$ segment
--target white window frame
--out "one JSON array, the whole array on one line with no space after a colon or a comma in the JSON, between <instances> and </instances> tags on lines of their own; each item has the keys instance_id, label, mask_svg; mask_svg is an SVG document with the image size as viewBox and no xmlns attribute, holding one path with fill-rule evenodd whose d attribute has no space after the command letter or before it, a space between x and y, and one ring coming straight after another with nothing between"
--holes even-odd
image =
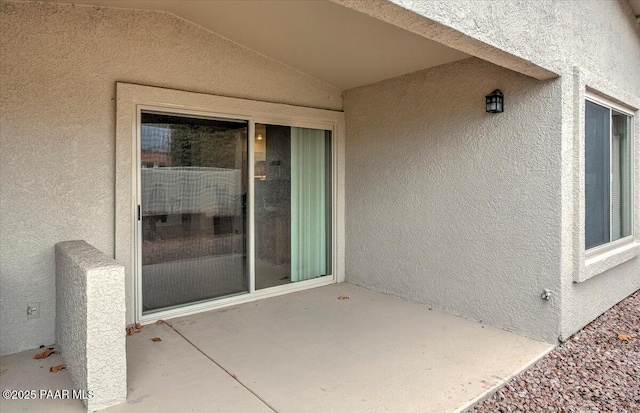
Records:
<instances>
[{"instance_id":1,"label":"white window frame","mask_svg":"<svg viewBox=\"0 0 640 413\"><path fill-rule=\"evenodd\" d=\"M578 137L581 143L578 147L579 151L576 155L579 159L581 182L580 186L582 194L578 216L582 227L578 233L580 238L579 243L582 247L576 251L580 257L577 270L574 274L574 282L583 282L599 274L603 273L640 255L640 215L637 210L640 205L640 195L637 186L640 169L637 164L640 157L640 145L638 145L638 137L640 129L638 125L638 113L636 107L628 107L604 97L596 90L583 83L583 87L578 104L581 108L578 113L580 113L578 128L579 132ZM631 132L632 144L631 152L632 162L632 182L633 194L631 195L633 204L632 225L632 234L621 239L591 248L586 251L585 246L586 217L585 210L585 177L584 173L585 161L585 140L586 136L585 123L585 109L587 100L630 116L632 120L632 128Z\"/></svg>"},{"instance_id":2,"label":"white window frame","mask_svg":"<svg viewBox=\"0 0 640 413\"><path fill-rule=\"evenodd\" d=\"M124 83L117 83L116 148L116 220L115 249L116 260L126 267L127 323L139 322L148 323L161 319L182 316L302 290L344 281L344 112L256 101ZM139 164L140 114L142 110L180 115L214 118L247 120L249 124L249 137L253 137L256 123L329 130L332 132L332 263L331 275L260 290L255 289L255 266L254 207L253 202L249 202L248 215L248 262L250 274L250 287L248 293L142 314L141 290L138 273L140 265L136 249L140 232L137 210L139 195ZM254 195L254 140L248 139L248 189L250 200Z\"/></svg>"},{"instance_id":3,"label":"white window frame","mask_svg":"<svg viewBox=\"0 0 640 413\"><path fill-rule=\"evenodd\" d=\"M634 119L634 114L626 108L587 90L585 94L585 105L587 100L608 109L619 112L631 118L631 130L630 135L631 141L631 161L632 169L630 172L632 183L631 187L635 190L635 174L633 168L635 161ZM635 233L635 218L633 212L631 215L631 234L617 240L611 240L611 231L612 220L610 220L610 239L607 243L590 248L585 250L585 258L589 259L594 256L613 250L634 241ZM613 156L613 122L609 121L610 128L609 133L609 154L610 158L609 167L609 181L611 184L613 173L611 168ZM635 206L635 197L632 193L630 197L632 210ZM609 207L611 208L613 191L609 190Z\"/></svg>"}]
</instances>

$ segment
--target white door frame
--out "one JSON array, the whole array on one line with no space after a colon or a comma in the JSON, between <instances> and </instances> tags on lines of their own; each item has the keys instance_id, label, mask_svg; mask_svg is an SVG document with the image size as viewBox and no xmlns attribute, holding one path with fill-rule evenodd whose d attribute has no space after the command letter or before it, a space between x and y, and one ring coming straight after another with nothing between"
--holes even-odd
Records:
<instances>
[{"instance_id":1,"label":"white door frame","mask_svg":"<svg viewBox=\"0 0 640 413\"><path fill-rule=\"evenodd\" d=\"M129 153L130 189L126 191L117 177L116 192L116 259L126 265L129 260L127 321L147 323L153 322L161 318L169 318L227 306L338 282L344 281L344 116L341 112L254 101L143 86L118 83L118 108L116 142L116 169L128 162L125 156L128 148ZM250 287L248 293L215 299L186 306L142 314L141 291L138 275L141 263L137 256L139 251L136 247L140 239L141 223L137 219L137 207L140 194L139 188L140 172L140 114L142 110L183 115L249 121L248 158L248 237L247 247ZM256 123L272 124L330 130L332 134L332 268L331 275L309 280L255 291L254 180L254 136ZM129 255L125 250L129 238ZM124 213L127 203L129 206L128 213ZM127 192L130 198L127 202Z\"/></svg>"}]
</instances>

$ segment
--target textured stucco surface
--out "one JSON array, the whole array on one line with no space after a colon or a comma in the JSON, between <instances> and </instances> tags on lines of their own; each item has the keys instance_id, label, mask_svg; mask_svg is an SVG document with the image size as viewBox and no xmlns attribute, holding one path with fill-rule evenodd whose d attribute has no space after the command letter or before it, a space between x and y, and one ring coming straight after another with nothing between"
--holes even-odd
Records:
<instances>
[{"instance_id":1,"label":"textured stucco surface","mask_svg":"<svg viewBox=\"0 0 640 413\"><path fill-rule=\"evenodd\" d=\"M538 78L544 78L544 69L562 75L568 67L578 66L611 79L618 85L640 96L640 82L637 75L640 65L639 29L635 21L634 14L626 0L592 0L570 1L544 0L537 1L521 0L504 1L482 0L437 0L433 1L415 0L331 0L335 2L368 14L489 61ZM519 62L492 49L492 47L523 60ZM526 61L535 66L527 66Z\"/></svg>"},{"instance_id":2,"label":"textured stucco surface","mask_svg":"<svg viewBox=\"0 0 640 413\"><path fill-rule=\"evenodd\" d=\"M498 71L474 59L460 65L478 64L475 80L463 79L450 65L436 69L440 85L434 86L430 80L411 82L421 95L401 87L412 75L348 92L354 99L348 116L356 127L349 132L348 190L355 189L346 206L349 211L348 268L358 269L360 279L389 292L425 302L440 294L436 280L415 282L425 263L432 273L451 280L437 302L447 302L449 311L478 319L488 313L486 321L548 340L552 331L564 338L640 286L640 259L635 258L580 283L573 282L584 269L581 232L580 143L584 90L587 86L636 109L636 148L640 148L640 115L640 30L626 1L507 1L333 0L339 3L500 65L543 80L559 74L559 81L535 83L507 71ZM330 109L343 107L339 90L172 16L161 13L61 5L4 3L0 3L0 146L0 285L0 354L7 354L54 341L54 269L52 245L64 239L86 239L108 255L115 254L115 81L122 81L222 95ZM493 184L506 213L508 204L527 225L539 218L546 218L533 230L537 244L521 235L497 236L510 230L501 217L477 222L472 218L498 201L486 198ZM450 213L463 218L453 224L457 237L447 233L448 226L431 222L428 227L443 230L435 254L423 235L415 236L420 226L407 224L426 221L431 211L404 205L423 202L428 193L437 219ZM486 118L459 111L482 111L481 96L514 80L506 106L520 111ZM425 125L432 151L422 159L425 148L375 143L370 149L365 141L422 143L419 127L387 128L380 119L393 120L389 113L416 125ZM503 142L508 150L500 160L497 146L484 147L486 138L514 134L528 145L541 144L525 154L549 157L545 160L518 154L510 138ZM522 162L503 188L504 175L484 173L488 162L498 163ZM559 292L551 302L537 307L529 302L529 290L543 286ZM406 172L392 172L406 162L406 171L431 168L442 181L425 188L422 180ZM507 277L505 270L520 269L518 248L526 249L522 284ZM479 177L496 180L483 182L478 191L462 178L450 179L461 169L480 186ZM41 318L27 320L25 305L40 301ZM461 142L474 132L481 140L472 151ZM381 184L400 201L381 202ZM368 238L398 237L380 247ZM504 265L497 257L505 252L516 261ZM528 195L534 208L528 212L520 204ZM451 152L461 150L465 157L451 161ZM453 199L469 203L468 207L446 204ZM530 309L529 324L522 324L521 315ZM498 262L497 276L484 280ZM540 261L539 271L531 279L535 261ZM431 95L446 103L440 110ZM547 163L540 176L535 165ZM550 102L536 93L554 95ZM526 191L514 183L525 180ZM411 185L398 185L399 176ZM555 314L548 320L541 319L548 312ZM392 222L382 219L389 210ZM468 199L461 192L471 189ZM529 180L522 174L533 171Z\"/></svg>"},{"instance_id":3,"label":"textured stucco surface","mask_svg":"<svg viewBox=\"0 0 640 413\"><path fill-rule=\"evenodd\" d=\"M84 239L109 256L114 256L115 114L116 81L122 81L229 96L321 108L341 109L341 93L332 87L189 23L164 13L51 4L2 2L0 6L0 125L0 213L0 295L0 354L8 354L54 342L55 301L53 245L67 239ZM40 302L40 318L26 319L26 307L33 302Z\"/></svg>"},{"instance_id":4,"label":"textured stucco surface","mask_svg":"<svg viewBox=\"0 0 640 413\"><path fill-rule=\"evenodd\" d=\"M475 58L465 60L348 91L345 95L347 207L346 271L347 281L424 303L442 310L550 342L557 339L560 311L558 296L546 302L539 297L544 288L559 292L561 203L560 190L560 112L554 109L560 104L560 80L539 81ZM484 95L499 87L506 96L506 111L497 115L487 114L484 109Z\"/></svg>"},{"instance_id":5,"label":"textured stucco surface","mask_svg":"<svg viewBox=\"0 0 640 413\"><path fill-rule=\"evenodd\" d=\"M94 397L85 401L88 411L99 410L125 401L127 394L127 370L125 340L125 280L124 267L83 241L68 241L55 244L56 280L56 337L57 343L75 385L81 390L90 390L94 392Z\"/></svg>"},{"instance_id":6,"label":"textured stucco surface","mask_svg":"<svg viewBox=\"0 0 640 413\"><path fill-rule=\"evenodd\" d=\"M560 338L567 337L626 296L640 287L640 258L634 258L586 280L584 245L584 98L586 87L635 111L636 171L636 234L640 234L640 184L640 112L640 29L627 2L623 0L603 1L497 1L465 0L453 2L446 1L394 0L373 0L365 2L349 0L331 0L337 2L492 62L540 79L545 79L545 69L560 75L557 100L548 108L518 108L529 112L518 115L529 118L540 117L539 124L518 126L519 130L533 138L540 138L535 129L550 123L557 123L559 127L549 142L562 145L547 149L555 156L561 156L561 164L554 163L555 171L548 171L550 186L560 182L561 210L561 225L557 227L543 223L535 230L559 232L561 240L555 255L560 254L561 258L552 276L562 287L554 292L555 305L561 307L561 318L553 320L540 320L539 324L554 323ZM348 234L368 221L355 213L349 213ZM357 177L348 169L347 190L370 180ZM351 258L364 253L350 248L347 252L347 279L351 278ZM347 113L348 143L352 137L352 114ZM458 123L472 123L466 126L472 130L474 120L462 115ZM392 264L375 269L374 274L393 270ZM507 98L507 114L515 109L508 93ZM535 190L530 182L514 192ZM527 333L535 337L547 336L536 329ZM347 211L351 210L353 197L347 197ZM477 288L492 290L492 282ZM352 163L352 149L347 156L347 165ZM415 113L415 108L408 104L405 110ZM500 307L497 297L496 301L485 305ZM508 310L499 325L510 318ZM496 87L503 81L503 77L496 77ZM385 138L391 140L399 134L395 132ZM353 110L353 106L344 105L347 112ZM548 115L540 116L539 110L546 110ZM412 258L428 252L406 255ZM411 297L416 293L401 293ZM535 182L543 177L533 176ZM347 90L346 97L354 94ZM380 281L386 289L390 286ZM486 94L490 89L478 93Z\"/></svg>"}]
</instances>

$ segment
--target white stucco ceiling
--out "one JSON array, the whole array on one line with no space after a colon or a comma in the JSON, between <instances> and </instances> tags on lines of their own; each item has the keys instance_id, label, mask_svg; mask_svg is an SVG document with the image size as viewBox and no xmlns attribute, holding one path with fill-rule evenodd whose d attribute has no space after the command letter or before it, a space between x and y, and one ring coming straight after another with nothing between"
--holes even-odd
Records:
<instances>
[{"instance_id":1,"label":"white stucco ceiling","mask_svg":"<svg viewBox=\"0 0 640 413\"><path fill-rule=\"evenodd\" d=\"M173 14L325 82L339 89L344 90L469 57L463 53L358 12L327 1L271 1L249 0L239 1L153 0L74 0L73 4L95 5L124 8L165 11ZM70 3L70 0L45 0L51 2Z\"/></svg>"}]
</instances>

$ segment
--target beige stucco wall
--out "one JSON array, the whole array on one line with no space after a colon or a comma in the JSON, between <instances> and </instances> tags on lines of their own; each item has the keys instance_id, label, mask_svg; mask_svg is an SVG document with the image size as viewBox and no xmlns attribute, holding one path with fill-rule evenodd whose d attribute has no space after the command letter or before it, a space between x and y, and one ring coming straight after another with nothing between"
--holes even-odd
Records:
<instances>
[{"instance_id":1,"label":"beige stucco wall","mask_svg":"<svg viewBox=\"0 0 640 413\"><path fill-rule=\"evenodd\" d=\"M390 2L451 27L469 36L550 69L557 69L562 58L560 53L557 30L559 25L557 11L561 7L556 0L534 2L525 0L507 1L473 0L464 0L456 1L456 6L452 8L450 1L390 0Z\"/></svg>"},{"instance_id":2,"label":"beige stucco wall","mask_svg":"<svg viewBox=\"0 0 640 413\"><path fill-rule=\"evenodd\" d=\"M557 296L546 302L539 297L544 289L559 290L561 253L560 141L561 113L557 110L561 97L560 80L539 81L475 58L465 60L345 92L346 139L346 226L346 273L347 281L423 303L429 306L547 341L556 341L560 316L560 302ZM484 95L499 87L506 97L506 113L494 115L485 113Z\"/></svg>"},{"instance_id":3,"label":"beige stucco wall","mask_svg":"<svg viewBox=\"0 0 640 413\"><path fill-rule=\"evenodd\" d=\"M640 65L640 48L638 44L638 26L627 0L586 0L574 1L540 0L535 1L525 0L437 0L433 1L415 0L374 0L370 2L355 0L330 0L371 15L427 37L460 49L471 55L488 58L495 63L516 69L518 65L513 63L508 55L515 56L540 67L556 73L563 73L567 67L579 66L594 73L614 79L617 84L635 94L640 95L640 82L637 75ZM502 56L491 51L486 45L509 53ZM544 73L531 69L530 75L544 77Z\"/></svg>"},{"instance_id":4,"label":"beige stucco wall","mask_svg":"<svg viewBox=\"0 0 640 413\"><path fill-rule=\"evenodd\" d=\"M561 79L539 82L476 59L464 61L347 92L347 265L348 279L469 317L550 341L570 333L640 286L640 259L635 259L581 283L572 282L579 262L577 219L580 202L575 172L576 125L581 81L571 78L577 69L586 71L602 85L605 94L633 106L640 95L640 30L626 1L432 1L404 0L382 1L334 0L444 43L542 79L561 73ZM181 20L162 13L27 3L0 3L0 213L0 355L53 342L54 283L53 244L70 239L84 239L109 255L114 254L115 116L115 81L120 81L319 108L341 109L341 93L334 88ZM482 111L482 97L497 86L507 93L507 113L490 117ZM41 302L41 318L26 320L26 304ZM549 304L537 300L542 287L559 292Z\"/></svg>"},{"instance_id":5,"label":"beige stucco wall","mask_svg":"<svg viewBox=\"0 0 640 413\"><path fill-rule=\"evenodd\" d=\"M54 243L82 238L111 257L114 253L115 106L116 81L120 81L318 108L342 109L341 92L317 80L168 14L139 11L31 3L1 3L0 8L0 105L0 190L0 283L0 354L7 354L54 342L55 310ZM40 318L27 320L27 304L40 302Z\"/></svg>"},{"instance_id":6,"label":"beige stucco wall","mask_svg":"<svg viewBox=\"0 0 640 413\"><path fill-rule=\"evenodd\" d=\"M501 116L517 116L522 118L512 124L499 124L498 135L510 133L502 127L515 128L530 139L547 141L546 151L529 155L552 157L554 170L510 186L497 186L498 196L507 196L508 190L518 199L522 192L535 194L542 179L549 179L546 185L555 190L560 199L535 199L532 208L548 201L544 209L548 215L534 230L536 237L546 233L554 242L543 246L552 249L551 264L536 269L533 260L543 260L543 250L531 243L531 249L520 258L511 254L514 246L497 244L492 238L470 237L461 232L459 238L470 251L488 248L492 257L501 255L517 261L510 265L526 270L517 276L527 279L510 284L496 283L493 265L501 272L505 265L496 259L475 259L466 253L447 253L447 258L464 262L451 264L454 282L446 287L483 291L471 293L481 303L462 303L452 293L450 308L469 317L480 317L476 312L491 313L495 324L529 335L551 341L558 337L565 338L640 287L640 258L635 258L582 282L574 282L584 271L584 203L581 143L585 87L591 88L635 111L636 148L640 147L640 29L627 2L623 0L599 1L492 1L474 0L448 1L399 0L363 2L355 0L332 0L433 39L437 39L471 54L540 78L546 78L544 73L527 67L527 62L559 74L561 78L545 86L556 88L552 105L513 106L513 91L507 94L507 112ZM414 265L413 279L391 276L385 282L382 273L396 274L397 263L370 267L363 274L356 271L366 253L353 245L353 231L360 235L378 227L394 228L384 216L389 210L394 224L400 217L394 212L407 207L382 206L374 201L379 195L374 187L360 192L371 201L367 207L375 218L362 217L352 209L365 207L352 196L347 195L347 278L379 287L412 299L422 295L429 303L441 291L418 273L432 274L443 269L442 253L414 245L415 241L432 246L431 238L410 236L408 242L398 238L393 246L398 252L404 250L405 263L398 268ZM358 142L353 142L354 135L416 145L419 136L431 130L431 126L405 126L399 131L388 128L385 138L377 138L375 130L355 119L371 115L386 116L381 107L392 109L375 97L376 90L394 89L383 85L393 85L408 96L413 96L412 87L422 91L423 99L431 101L438 88L411 82L406 77L371 87L346 92L347 132L347 193L359 185L373 185L372 179L357 175ZM535 310L528 315L532 322L523 324L512 315L514 307L520 315L530 311L526 304L520 307L511 304L534 286L530 278L534 271L541 274L552 270L544 276L554 280L554 305L561 310L555 319L545 319ZM505 73L497 73L494 81L477 90L457 77L441 78L441 86L453 97L448 109L456 111L462 98L488 93L511 78ZM399 97L396 103L403 111L424 117L426 124L440 123L447 117L434 109ZM422 201L425 196L439 197L430 184L400 195L397 204ZM470 129L482 130L483 122L464 115L457 117L447 136ZM470 262L476 262L473 278L485 279L487 283L460 287L459 274L472 274ZM467 208L455 206L446 214L436 215L436 219L452 216L468 225ZM462 148L460 164L469 166L469 155L478 151ZM393 169L399 167L401 160L373 157ZM438 156L423 159L439 172L443 167ZM549 138L541 134L539 129L555 123L558 127ZM449 226L436 223L437 231L431 236L441 240ZM476 161L483 169L497 160L486 156ZM531 217L523 216L514 208L516 221L531 223ZM496 49L521 58L524 63L505 58ZM501 216L484 222L502 226ZM636 177L640 177L640 156L636 156ZM640 199L636 193L636 217L640 216ZM455 179L457 171L452 169L452 176L438 175L443 179ZM483 80L488 72L469 74ZM438 151L460 150L446 147L443 141ZM477 208L477 198L466 199ZM364 110L365 114L353 115L353 110ZM640 192L640 179L636 179L636 191ZM555 236L560 236L560 244L555 244ZM519 93L528 93L525 85ZM450 82L461 84L452 88ZM541 328L555 323L555 327Z\"/></svg>"},{"instance_id":7,"label":"beige stucco wall","mask_svg":"<svg viewBox=\"0 0 640 413\"><path fill-rule=\"evenodd\" d=\"M583 68L575 67L573 76L567 75L562 78L563 90L563 104L561 108L563 120L562 146L563 160L562 174L563 190L563 261L561 277L562 314L560 339L565 340L586 324L628 295L640 288L640 215L640 95L630 93L608 77L602 77ZM607 97L633 115L635 171L634 224L634 238L619 248L593 256L587 256L585 249L585 178L584 165L585 115L584 102L587 89L596 93L600 98Z\"/></svg>"}]
</instances>

